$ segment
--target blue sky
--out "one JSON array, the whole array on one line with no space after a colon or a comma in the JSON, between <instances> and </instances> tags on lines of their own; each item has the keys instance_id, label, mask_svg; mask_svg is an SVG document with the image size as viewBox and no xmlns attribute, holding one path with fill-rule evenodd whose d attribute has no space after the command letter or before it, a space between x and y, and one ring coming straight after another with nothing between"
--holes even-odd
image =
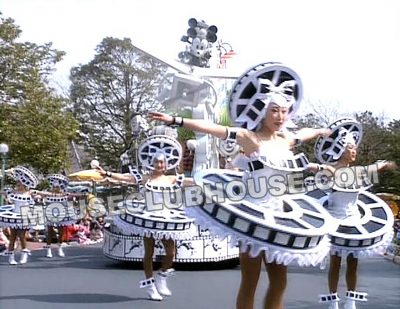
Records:
<instances>
[{"instance_id":1,"label":"blue sky","mask_svg":"<svg viewBox=\"0 0 400 309\"><path fill-rule=\"evenodd\" d=\"M242 71L261 62L278 61L287 64L297 71L303 82L305 99L300 110L307 110L308 104L320 105L327 109L340 110L341 115L369 109L378 116L383 115L388 118L400 119L400 17L400 1L392 0L338 0L334 1L314 0L288 0L284 1L256 0L243 2L206 0L194 3L175 0L18 0L0 0L0 9L5 17L12 17L23 32L21 39L38 43L53 42L54 47L67 53L54 78L60 85L68 85L68 75L70 67L92 60L95 48L106 35L118 38L129 37L138 46L167 59L177 59L177 54L186 47L180 40L188 28L187 21L192 17L203 20L218 27L218 38L232 45L237 54L226 66Z\"/></svg>"}]
</instances>

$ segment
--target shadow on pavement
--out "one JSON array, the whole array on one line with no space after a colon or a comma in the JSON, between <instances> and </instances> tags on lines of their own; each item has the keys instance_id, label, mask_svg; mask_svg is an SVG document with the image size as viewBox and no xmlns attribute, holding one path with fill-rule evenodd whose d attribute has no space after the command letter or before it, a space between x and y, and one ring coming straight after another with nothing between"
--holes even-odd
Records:
<instances>
[{"instance_id":1,"label":"shadow on pavement","mask_svg":"<svg viewBox=\"0 0 400 309\"><path fill-rule=\"evenodd\" d=\"M34 301L42 302L55 303L71 303L69 304L77 303L115 303L133 301L140 301L148 299L140 297L134 298L119 295L105 294L86 293L78 294L75 293L71 294L57 294L35 295L20 295L12 296L0 297L1 300L15 300L26 299Z\"/></svg>"}]
</instances>

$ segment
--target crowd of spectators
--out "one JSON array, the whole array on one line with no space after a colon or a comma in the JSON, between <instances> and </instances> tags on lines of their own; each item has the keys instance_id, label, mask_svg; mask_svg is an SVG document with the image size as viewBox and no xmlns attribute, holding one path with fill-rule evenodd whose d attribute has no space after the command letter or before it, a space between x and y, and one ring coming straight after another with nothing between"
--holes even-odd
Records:
<instances>
[{"instance_id":1,"label":"crowd of spectators","mask_svg":"<svg viewBox=\"0 0 400 309\"><path fill-rule=\"evenodd\" d=\"M77 243L81 245L85 245L89 244L100 243L103 241L103 231L105 224L104 217L93 218L87 215L83 218L78 220L75 224L67 226L55 228L56 232L59 233L58 229L63 228L64 230L64 236L63 243ZM27 240L33 242L46 242L46 230L36 230L32 229L27 232ZM7 249L9 236L9 228L0 228L0 255L4 253ZM54 238L54 243L58 240Z\"/></svg>"}]
</instances>

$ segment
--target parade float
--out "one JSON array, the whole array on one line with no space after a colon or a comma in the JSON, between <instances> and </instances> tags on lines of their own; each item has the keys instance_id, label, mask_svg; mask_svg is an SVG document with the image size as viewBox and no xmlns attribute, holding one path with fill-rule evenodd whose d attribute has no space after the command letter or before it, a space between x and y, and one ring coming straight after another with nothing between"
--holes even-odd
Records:
<instances>
[{"instance_id":1,"label":"parade float","mask_svg":"<svg viewBox=\"0 0 400 309\"><path fill-rule=\"evenodd\" d=\"M159 60L170 68L160 86L159 99L170 114L189 116L194 119L202 119L217 123L220 122L221 108L225 102L229 90L236 75L228 74L226 70L226 59L233 55L233 51L228 43L217 42L217 26L208 26L205 22L190 18L189 23L189 28L186 35L182 37L181 41L186 43L185 51L178 53L179 61L166 61L140 48L137 48L144 53ZM199 171L211 168L220 168L220 163L230 159L239 148L221 142L207 134L182 132L165 132L173 129L167 127L159 126L149 129L149 125L144 117L137 115L132 122L132 130L137 140L153 135L176 134L182 146L183 160L179 170L190 177ZM176 241L176 248L175 261L183 263L237 261L239 250L236 243L231 242L229 237L221 239L212 235L205 229L194 223L194 236ZM112 221L104 234L103 252L108 258L124 261L141 261L144 254L143 238L138 235L127 234L117 222L129 220L129 213L124 213ZM156 259L165 253L161 242L156 242L154 258ZM218 55L217 69L211 68L210 62L212 50L217 51ZM137 169L141 170L137 159L141 152L137 142L133 154ZM130 163L129 156L125 155L121 157L122 165L126 166ZM124 208L126 201L119 201L116 209ZM213 49L214 42L218 46Z\"/></svg>"}]
</instances>

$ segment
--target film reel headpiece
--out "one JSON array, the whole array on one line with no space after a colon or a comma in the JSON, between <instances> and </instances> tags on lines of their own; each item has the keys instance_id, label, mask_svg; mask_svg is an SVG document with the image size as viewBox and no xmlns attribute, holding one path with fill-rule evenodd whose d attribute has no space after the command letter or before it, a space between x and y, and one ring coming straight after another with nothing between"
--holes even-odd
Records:
<instances>
[{"instance_id":1,"label":"film reel headpiece","mask_svg":"<svg viewBox=\"0 0 400 309\"><path fill-rule=\"evenodd\" d=\"M48 175L46 178L52 188L60 187L59 188L64 191L67 187L69 182L69 179L65 176L61 174L50 174L52 175Z\"/></svg>"},{"instance_id":2,"label":"film reel headpiece","mask_svg":"<svg viewBox=\"0 0 400 309\"><path fill-rule=\"evenodd\" d=\"M236 126L245 128L254 131L258 130L260 123L265 116L269 104L274 103L280 106L289 108L288 119L293 116L298 109L302 98L302 84L300 79L296 72L284 65L274 62L267 62L251 68L242 75L236 82L230 97L229 106L230 117Z\"/></svg>"},{"instance_id":3,"label":"film reel headpiece","mask_svg":"<svg viewBox=\"0 0 400 309\"><path fill-rule=\"evenodd\" d=\"M354 145L358 147L361 142L363 133L361 124L352 118L347 117L345 118L341 118L333 122L329 127L332 131L331 135L327 137L319 137L316 142L314 149L315 155L319 162L324 163L334 163L338 161L344 152L348 144Z\"/></svg>"},{"instance_id":4,"label":"film reel headpiece","mask_svg":"<svg viewBox=\"0 0 400 309\"><path fill-rule=\"evenodd\" d=\"M35 188L38 184L38 180L36 176L27 168L22 166L18 166L14 168L13 169L13 175L16 180L20 182L24 185L29 188Z\"/></svg>"},{"instance_id":5,"label":"film reel headpiece","mask_svg":"<svg viewBox=\"0 0 400 309\"><path fill-rule=\"evenodd\" d=\"M166 169L169 170L174 168L178 166L181 160L182 156L182 147L176 139L166 135L154 135L145 139L140 146L138 151L139 159L142 165L150 170L154 170L153 164L155 159L164 159L166 164Z\"/></svg>"}]
</instances>

